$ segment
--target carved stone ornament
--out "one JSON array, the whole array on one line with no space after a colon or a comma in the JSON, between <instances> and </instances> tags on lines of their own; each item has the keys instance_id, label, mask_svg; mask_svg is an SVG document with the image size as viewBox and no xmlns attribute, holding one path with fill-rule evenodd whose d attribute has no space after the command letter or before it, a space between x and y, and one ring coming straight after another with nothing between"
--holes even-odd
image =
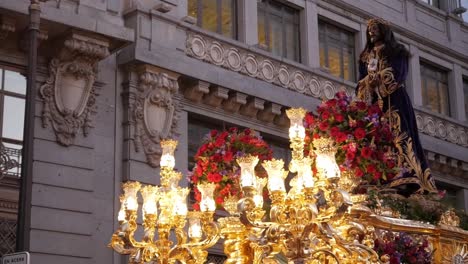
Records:
<instances>
[{"instance_id":1,"label":"carved stone ornament","mask_svg":"<svg viewBox=\"0 0 468 264\"><path fill-rule=\"evenodd\" d=\"M137 69L137 73L138 83L134 94L129 96L134 98L129 106L133 128L135 148L137 152L143 150L147 158L148 164L153 167L158 167L161 154L160 142L162 139L176 137L176 132L177 124L179 117L179 106L178 101L174 100L174 96L177 92L179 87L177 79L178 75L174 73L165 71L153 66L143 65Z\"/></svg>"},{"instance_id":2,"label":"carved stone ornament","mask_svg":"<svg viewBox=\"0 0 468 264\"><path fill-rule=\"evenodd\" d=\"M91 117L96 111L95 99L97 95L95 84L95 80L97 75L97 63L101 60L109 55L108 42L96 36L91 36L76 32L72 32L63 42L61 49L58 56L52 59L49 65L49 76L45 84L40 87L40 95L44 101L44 105L42 113L42 124L45 129L51 124L58 141L61 145L68 146L74 143L74 139L81 128L84 136L87 136L92 121Z\"/></svg>"}]
</instances>

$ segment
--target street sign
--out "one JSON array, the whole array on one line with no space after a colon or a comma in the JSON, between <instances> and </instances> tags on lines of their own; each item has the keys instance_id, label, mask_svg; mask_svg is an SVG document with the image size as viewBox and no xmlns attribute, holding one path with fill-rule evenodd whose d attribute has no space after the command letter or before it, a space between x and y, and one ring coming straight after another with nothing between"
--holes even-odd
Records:
<instances>
[{"instance_id":1,"label":"street sign","mask_svg":"<svg viewBox=\"0 0 468 264\"><path fill-rule=\"evenodd\" d=\"M0 263L5 264L30 264L30 254L27 252L18 252L16 253L3 255L2 262Z\"/></svg>"}]
</instances>

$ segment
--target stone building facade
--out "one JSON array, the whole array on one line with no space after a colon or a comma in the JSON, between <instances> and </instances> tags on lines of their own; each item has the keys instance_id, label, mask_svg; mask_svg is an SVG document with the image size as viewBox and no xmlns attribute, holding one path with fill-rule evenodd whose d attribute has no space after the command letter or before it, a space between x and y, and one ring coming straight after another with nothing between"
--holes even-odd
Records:
<instances>
[{"instance_id":1,"label":"stone building facade","mask_svg":"<svg viewBox=\"0 0 468 264\"><path fill-rule=\"evenodd\" d=\"M458 208L468 210L468 23L463 21L461 1L379 0L230 0L60 0L41 3L42 14L38 51L38 76L35 94L35 117L32 192L30 225L25 230L29 235L27 246L34 263L126 263L124 259L106 247L116 226L121 181L136 180L146 184L158 184L159 141L165 137L176 137L179 141L175 166L184 173L189 170L193 154L208 129L230 126L251 127L260 133L273 146L276 156L288 158L286 109L295 105L313 110L323 98L331 98L339 89L353 94L357 76L356 61L365 40L366 19L376 16L390 21L400 41L406 45L412 54L407 88L415 107L420 135L437 182ZM28 0L2 0L0 4L0 60L2 141L18 158L21 147L26 87ZM6 234L15 228L20 171L16 168L9 171L0 181L0 239L12 241ZM0 246L4 253L12 248Z\"/></svg>"}]
</instances>

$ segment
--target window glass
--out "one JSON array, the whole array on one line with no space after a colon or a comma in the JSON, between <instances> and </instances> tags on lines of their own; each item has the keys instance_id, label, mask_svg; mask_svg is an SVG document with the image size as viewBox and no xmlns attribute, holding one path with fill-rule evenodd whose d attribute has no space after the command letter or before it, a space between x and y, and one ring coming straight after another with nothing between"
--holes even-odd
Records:
<instances>
[{"instance_id":1,"label":"window glass","mask_svg":"<svg viewBox=\"0 0 468 264\"><path fill-rule=\"evenodd\" d=\"M26 79L24 76L17 72L6 70L5 73L4 90L25 95L26 91Z\"/></svg>"},{"instance_id":2,"label":"window glass","mask_svg":"<svg viewBox=\"0 0 468 264\"><path fill-rule=\"evenodd\" d=\"M197 25L202 28L210 31L218 33L231 38L236 38L236 0L188 0L188 14L193 17L197 19Z\"/></svg>"},{"instance_id":3,"label":"window glass","mask_svg":"<svg viewBox=\"0 0 468 264\"><path fill-rule=\"evenodd\" d=\"M450 115L449 99L448 84L448 72L441 69L425 63L421 61L421 78L423 105L432 111L446 115Z\"/></svg>"},{"instance_id":4,"label":"window glass","mask_svg":"<svg viewBox=\"0 0 468 264\"><path fill-rule=\"evenodd\" d=\"M323 21L319 21L319 35L320 63L321 67L328 69L332 75L351 81L355 81L355 56L354 33L349 32L336 26Z\"/></svg>"},{"instance_id":5,"label":"window glass","mask_svg":"<svg viewBox=\"0 0 468 264\"><path fill-rule=\"evenodd\" d=\"M273 54L293 60L300 61L300 43L299 20L299 11L295 9L276 1L270 0L263 0L257 3L258 19L258 34L259 44L261 44L268 48Z\"/></svg>"},{"instance_id":6,"label":"window glass","mask_svg":"<svg viewBox=\"0 0 468 264\"><path fill-rule=\"evenodd\" d=\"M24 99L10 96L4 96L3 116L3 120L2 137L14 139L19 140L23 140L23 133L24 113L25 101Z\"/></svg>"}]
</instances>

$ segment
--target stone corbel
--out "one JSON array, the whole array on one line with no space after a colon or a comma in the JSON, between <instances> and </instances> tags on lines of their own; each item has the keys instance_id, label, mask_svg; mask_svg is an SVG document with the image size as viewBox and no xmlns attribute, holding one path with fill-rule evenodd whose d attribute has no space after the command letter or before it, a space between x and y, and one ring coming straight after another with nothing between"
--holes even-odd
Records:
<instances>
[{"instance_id":1,"label":"stone corbel","mask_svg":"<svg viewBox=\"0 0 468 264\"><path fill-rule=\"evenodd\" d=\"M241 106L246 104L247 102L247 95L239 92L231 92L228 99L223 102L223 109L228 112L233 113L234 113L238 112Z\"/></svg>"},{"instance_id":2,"label":"stone corbel","mask_svg":"<svg viewBox=\"0 0 468 264\"><path fill-rule=\"evenodd\" d=\"M282 127L289 127L290 123L289 119L286 114L284 109L282 109L281 112L281 114L276 116L274 119L274 123L279 126Z\"/></svg>"},{"instance_id":3,"label":"stone corbel","mask_svg":"<svg viewBox=\"0 0 468 264\"><path fill-rule=\"evenodd\" d=\"M273 103L269 102L271 103L267 103L264 109L265 110L260 111L257 116L259 120L269 123L273 122L275 117L279 115L281 115L281 110L282 106L278 104Z\"/></svg>"},{"instance_id":4,"label":"stone corbel","mask_svg":"<svg viewBox=\"0 0 468 264\"><path fill-rule=\"evenodd\" d=\"M218 86L214 86L210 88L210 93L205 95L204 98L204 103L214 107L219 107L223 101L224 100L229 98L229 90L226 88Z\"/></svg>"},{"instance_id":5,"label":"stone corbel","mask_svg":"<svg viewBox=\"0 0 468 264\"><path fill-rule=\"evenodd\" d=\"M209 93L210 91L209 87L210 83L198 80L199 81L193 81L185 80L187 81L183 81L184 91L184 97L194 102L201 102L202 99L204 95Z\"/></svg>"},{"instance_id":6,"label":"stone corbel","mask_svg":"<svg viewBox=\"0 0 468 264\"><path fill-rule=\"evenodd\" d=\"M256 117L257 113L262 110L264 109L265 100L255 97L251 97L247 99L247 103L245 105L241 106L239 113L246 116L253 118Z\"/></svg>"},{"instance_id":7,"label":"stone corbel","mask_svg":"<svg viewBox=\"0 0 468 264\"><path fill-rule=\"evenodd\" d=\"M7 17L3 15L0 15L0 40L4 40L8 37L9 33L11 33L15 32L16 29L15 24L15 20L12 18Z\"/></svg>"},{"instance_id":8,"label":"stone corbel","mask_svg":"<svg viewBox=\"0 0 468 264\"><path fill-rule=\"evenodd\" d=\"M138 79L137 88L132 91L133 95L130 95L132 99L129 105L130 116L130 120L133 125L132 129L136 152L143 151L146 155L148 164L153 167L158 167L162 151L160 147L160 142L162 139L175 137L180 110L179 102L174 99L175 94L177 94L179 86L178 83L178 74L160 69L156 67L148 65L142 65L137 68L137 77Z\"/></svg>"},{"instance_id":9,"label":"stone corbel","mask_svg":"<svg viewBox=\"0 0 468 264\"><path fill-rule=\"evenodd\" d=\"M56 135L58 143L65 146L72 145L77 134L82 130L84 136L87 136L90 128L92 128L92 116L96 111L97 107L95 103L97 94L95 82L97 75L97 63L109 55L109 42L105 39L93 34L75 31L71 31L62 41L58 42L58 55L51 60L49 66L49 76L45 84L40 87L40 95L43 99L42 122L43 127L46 128L51 125Z\"/></svg>"}]
</instances>

